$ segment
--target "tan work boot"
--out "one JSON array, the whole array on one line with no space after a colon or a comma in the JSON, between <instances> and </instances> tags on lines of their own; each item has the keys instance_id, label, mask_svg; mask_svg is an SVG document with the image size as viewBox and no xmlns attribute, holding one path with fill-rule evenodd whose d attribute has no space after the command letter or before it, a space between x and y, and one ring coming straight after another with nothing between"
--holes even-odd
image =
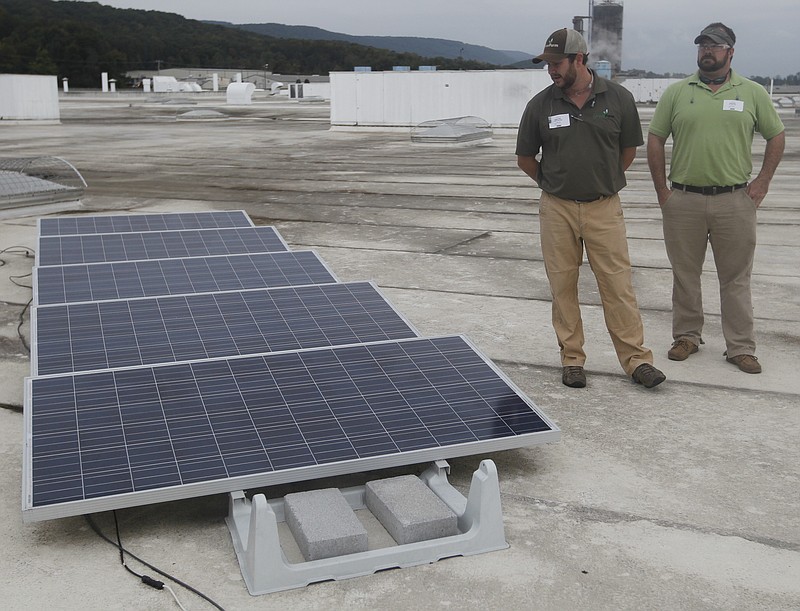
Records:
<instances>
[{"instance_id":1,"label":"tan work boot","mask_svg":"<svg viewBox=\"0 0 800 611\"><path fill-rule=\"evenodd\" d=\"M699 348L696 344L685 338L680 338L674 342L668 353L668 357L670 360L681 361L685 360L692 354L698 352Z\"/></svg>"},{"instance_id":2,"label":"tan work boot","mask_svg":"<svg viewBox=\"0 0 800 611\"><path fill-rule=\"evenodd\" d=\"M762 368L756 356L744 354L731 357L726 357L727 362L733 363L743 372L751 374L757 374L762 372Z\"/></svg>"}]
</instances>

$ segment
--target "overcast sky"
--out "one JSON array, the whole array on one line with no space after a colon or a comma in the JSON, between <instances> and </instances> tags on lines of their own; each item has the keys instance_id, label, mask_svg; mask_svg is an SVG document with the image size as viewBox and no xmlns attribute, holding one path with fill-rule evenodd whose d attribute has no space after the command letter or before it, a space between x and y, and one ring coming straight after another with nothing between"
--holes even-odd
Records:
<instances>
[{"instance_id":1,"label":"overcast sky","mask_svg":"<svg viewBox=\"0 0 800 611\"><path fill-rule=\"evenodd\" d=\"M411 36L451 39L501 50L515 50L538 55L549 33L562 27L571 27L573 15L587 15L589 0L562 0L555 2L527 0L406 0L399 2L383 2L379 0L226 0L100 0L100 4L117 7L171 12L193 19L227 21L233 23L276 23L313 26L331 31L354 35ZM713 21L721 21L733 29L738 37L733 67L743 75L784 76L800 72L800 38L797 33L800 22L800 0L622 0L624 7L622 69L638 68L658 72L691 72L696 68L694 38L704 26Z\"/></svg>"}]
</instances>

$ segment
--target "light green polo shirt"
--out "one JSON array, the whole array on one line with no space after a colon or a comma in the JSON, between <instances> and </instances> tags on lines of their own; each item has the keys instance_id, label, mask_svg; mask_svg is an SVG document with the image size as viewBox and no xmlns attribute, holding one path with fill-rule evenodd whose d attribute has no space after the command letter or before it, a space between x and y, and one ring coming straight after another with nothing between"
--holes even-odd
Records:
<instances>
[{"instance_id":1,"label":"light green polo shirt","mask_svg":"<svg viewBox=\"0 0 800 611\"><path fill-rule=\"evenodd\" d=\"M698 73L668 87L658 103L648 131L662 138L673 137L673 146L668 179L682 184L696 186L727 186L749 182L752 170L752 157L751 150L754 132L758 132L768 140L781 133L784 127L764 87L731 71L730 79L715 93L700 81Z\"/></svg>"}]
</instances>

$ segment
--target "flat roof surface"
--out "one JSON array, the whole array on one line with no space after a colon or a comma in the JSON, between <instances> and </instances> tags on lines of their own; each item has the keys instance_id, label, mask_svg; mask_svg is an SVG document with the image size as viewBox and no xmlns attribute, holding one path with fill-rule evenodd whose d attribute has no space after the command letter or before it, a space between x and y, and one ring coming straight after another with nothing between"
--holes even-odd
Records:
<instances>
[{"instance_id":1,"label":"flat roof surface","mask_svg":"<svg viewBox=\"0 0 800 611\"><path fill-rule=\"evenodd\" d=\"M668 379L653 391L634 384L621 371L604 325L596 284L587 263L582 269L580 291L586 336L588 387L574 390L561 385L557 346L550 322L549 290L539 249L538 190L515 166L513 133L496 133L489 145L462 147L411 144L410 132L330 132L327 105L259 98L249 107L227 107L223 96L198 96L187 106L149 102L144 95L68 95L61 98L61 125L0 125L6 156L58 155L76 166L89 184L81 204L3 211L0 221L1 272L0 404L20 407L30 358L16 330L31 290L23 287L34 260L19 253L36 247L36 218L46 214L168 213L213 210L244 210L260 225L274 225L293 250L314 249L340 281L374 281L398 310L425 336L464 334L561 428L559 443L453 459L450 481L465 493L481 459L492 458L498 466L508 549L256 597L248 595L226 525L227 496L222 494L117 511L123 545L136 555L204 592L226 609L524 608L553 609L787 609L800 607L800 270L800 202L800 117L781 110L787 130L787 150L762 207L752 285L761 375L744 374L724 360L717 283L710 251L703 278L706 344L686 362L669 362L671 273L663 245L660 217L642 148L628 174L629 186L622 192L636 291L645 324L646 342ZM94 533L81 516L23 525L21 511L23 414L4 408L0 412L0 445L6 466L1 475L0 594L8 608L35 609L58 602L61 608L175 609L171 595L146 587L120 567L118 551ZM355 485L388 473L375 472L268 489L270 499L299 489ZM233 118L226 122L176 121L178 114L197 106L222 111ZM167 581L187 608L211 608L193 594ZM93 516L106 536L115 532L111 513ZM759 167L764 142L756 135L754 166ZM640 108L645 130L653 108ZM130 558L133 570L158 576ZM29 339L26 311L21 333Z\"/></svg>"}]
</instances>

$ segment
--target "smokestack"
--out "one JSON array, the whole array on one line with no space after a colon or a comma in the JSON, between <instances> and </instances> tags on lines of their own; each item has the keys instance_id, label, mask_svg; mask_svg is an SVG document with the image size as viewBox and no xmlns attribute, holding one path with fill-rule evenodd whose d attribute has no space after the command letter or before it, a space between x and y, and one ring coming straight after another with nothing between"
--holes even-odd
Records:
<instances>
[{"instance_id":1,"label":"smokestack","mask_svg":"<svg viewBox=\"0 0 800 611\"><path fill-rule=\"evenodd\" d=\"M591 40L590 56L595 61L605 60L610 62L612 73L616 74L621 71L623 17L623 6L621 0L617 2L609 0L594 0L592 7Z\"/></svg>"}]
</instances>

